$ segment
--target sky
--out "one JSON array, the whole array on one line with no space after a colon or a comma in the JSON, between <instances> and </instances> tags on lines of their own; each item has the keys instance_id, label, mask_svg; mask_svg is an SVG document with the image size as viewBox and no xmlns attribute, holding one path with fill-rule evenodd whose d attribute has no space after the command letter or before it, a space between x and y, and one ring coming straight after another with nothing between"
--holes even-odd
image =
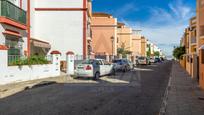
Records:
<instances>
[{"instance_id":1,"label":"sky","mask_svg":"<svg viewBox=\"0 0 204 115\"><path fill-rule=\"evenodd\" d=\"M194 16L195 16L196 10L196 0L93 0L93 12L103 12L111 14L121 22L125 23L126 25L131 27L134 29L140 29L142 30L142 34L149 40L154 43L158 45L166 55L172 55L172 51L174 46L178 46L180 42L180 38L182 37L184 30L188 25L189 23L189 19Z\"/></svg>"}]
</instances>

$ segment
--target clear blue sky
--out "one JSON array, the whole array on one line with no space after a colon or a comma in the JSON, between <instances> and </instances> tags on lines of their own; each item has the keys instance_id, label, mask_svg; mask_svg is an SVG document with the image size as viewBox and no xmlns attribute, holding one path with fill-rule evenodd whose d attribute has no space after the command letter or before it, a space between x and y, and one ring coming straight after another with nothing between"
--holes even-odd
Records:
<instances>
[{"instance_id":1,"label":"clear blue sky","mask_svg":"<svg viewBox=\"0 0 204 115\"><path fill-rule=\"evenodd\" d=\"M167 55L171 55L173 46L178 45L182 36L184 28L188 26L188 21L191 17L196 15L195 14L196 0L93 0L93 11L96 12L104 12L112 14L114 17L118 18L118 20L135 29L142 29L143 31L142 33L151 41L159 46L166 54Z\"/></svg>"}]
</instances>

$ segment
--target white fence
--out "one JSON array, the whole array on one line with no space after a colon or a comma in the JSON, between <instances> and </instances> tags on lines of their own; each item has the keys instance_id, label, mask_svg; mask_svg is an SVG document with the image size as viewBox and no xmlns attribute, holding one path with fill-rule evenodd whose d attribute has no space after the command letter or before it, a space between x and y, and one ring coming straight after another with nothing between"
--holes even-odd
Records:
<instances>
[{"instance_id":1,"label":"white fence","mask_svg":"<svg viewBox=\"0 0 204 115\"><path fill-rule=\"evenodd\" d=\"M52 64L37 65L33 65L17 66L8 66L8 57L7 50L0 50L0 58L1 56L0 65L0 85L2 85L6 84L19 82L33 80L38 79L51 77L55 77L60 75L60 54L53 54L52 57Z\"/></svg>"}]
</instances>

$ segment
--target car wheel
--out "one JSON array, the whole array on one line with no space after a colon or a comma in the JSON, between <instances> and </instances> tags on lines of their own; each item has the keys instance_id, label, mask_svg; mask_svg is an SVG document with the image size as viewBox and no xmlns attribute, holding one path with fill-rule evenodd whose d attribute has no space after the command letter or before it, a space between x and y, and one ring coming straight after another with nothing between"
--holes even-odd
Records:
<instances>
[{"instance_id":1,"label":"car wheel","mask_svg":"<svg viewBox=\"0 0 204 115\"><path fill-rule=\"evenodd\" d=\"M96 72L93 78L93 80L98 80L100 76L100 73L98 72Z\"/></svg>"},{"instance_id":2,"label":"car wheel","mask_svg":"<svg viewBox=\"0 0 204 115\"><path fill-rule=\"evenodd\" d=\"M127 71L127 67L126 66L123 70L123 72L126 72Z\"/></svg>"}]
</instances>

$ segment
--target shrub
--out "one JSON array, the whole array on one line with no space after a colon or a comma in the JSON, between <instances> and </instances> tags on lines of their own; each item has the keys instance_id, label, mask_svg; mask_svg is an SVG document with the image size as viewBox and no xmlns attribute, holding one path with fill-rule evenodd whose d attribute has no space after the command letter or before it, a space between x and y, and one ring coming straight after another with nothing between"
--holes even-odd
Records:
<instances>
[{"instance_id":1,"label":"shrub","mask_svg":"<svg viewBox=\"0 0 204 115\"><path fill-rule=\"evenodd\" d=\"M16 65L20 66L25 65L37 65L44 64L48 64L49 62L45 57L41 56L30 56L32 57L17 60L11 62L8 64L12 66Z\"/></svg>"}]
</instances>

